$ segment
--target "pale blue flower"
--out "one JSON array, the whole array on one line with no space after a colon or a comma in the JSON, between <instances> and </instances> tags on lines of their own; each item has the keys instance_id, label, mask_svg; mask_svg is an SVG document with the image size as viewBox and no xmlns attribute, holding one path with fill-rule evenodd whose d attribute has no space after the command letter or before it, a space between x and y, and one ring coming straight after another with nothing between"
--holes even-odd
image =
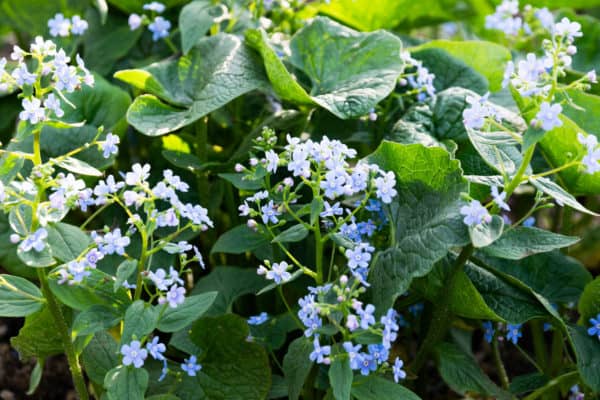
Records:
<instances>
[{"instance_id":1,"label":"pale blue flower","mask_svg":"<svg viewBox=\"0 0 600 400\"><path fill-rule=\"evenodd\" d=\"M23 111L21 111L19 115L19 119L23 121L30 121L31 124L36 124L41 121L45 120L45 109L41 107L41 101L36 98L27 99L29 98L24 98L22 101Z\"/></svg>"},{"instance_id":2,"label":"pale blue flower","mask_svg":"<svg viewBox=\"0 0 600 400\"><path fill-rule=\"evenodd\" d=\"M540 111L536 115L535 119L535 123L541 125L542 129L546 131L552 130L553 128L562 126L563 123L559 116L562 111L562 106L559 104L551 104L547 102L543 102L540 106Z\"/></svg>"},{"instance_id":3,"label":"pale blue flower","mask_svg":"<svg viewBox=\"0 0 600 400\"><path fill-rule=\"evenodd\" d=\"M595 317L597 318L590 318L589 323L590 321L591 327L587 329L588 335L593 336L597 336L599 340L600 338L600 313Z\"/></svg>"},{"instance_id":4,"label":"pale blue flower","mask_svg":"<svg viewBox=\"0 0 600 400\"><path fill-rule=\"evenodd\" d=\"M358 370L361 366L362 358L360 355L360 350L362 345L358 344L354 346L352 342L344 342L343 345L344 350L348 353L350 366L352 370Z\"/></svg>"},{"instance_id":5,"label":"pale blue flower","mask_svg":"<svg viewBox=\"0 0 600 400\"><path fill-rule=\"evenodd\" d=\"M375 360L371 355L362 353L360 357L361 357L360 371L361 375L366 376L377 369L377 364Z\"/></svg>"},{"instance_id":6,"label":"pale blue flower","mask_svg":"<svg viewBox=\"0 0 600 400\"><path fill-rule=\"evenodd\" d=\"M373 357L375 361L379 364L386 362L389 356L389 352L387 348L381 344L369 344L368 346L368 350L369 354Z\"/></svg>"},{"instance_id":7,"label":"pale blue flower","mask_svg":"<svg viewBox=\"0 0 600 400\"><path fill-rule=\"evenodd\" d=\"M183 364L181 364L181 369L186 372L189 376L196 376L196 372L201 370L202 366L201 365L197 363L197 359L196 356L192 355L187 359L185 359Z\"/></svg>"},{"instance_id":8,"label":"pale blue flower","mask_svg":"<svg viewBox=\"0 0 600 400\"><path fill-rule=\"evenodd\" d=\"M264 323L268 320L269 316L266 312L261 312L260 314L255 316L250 316L252 317L248 318L247 323L250 325L260 325Z\"/></svg>"},{"instance_id":9,"label":"pale blue flower","mask_svg":"<svg viewBox=\"0 0 600 400\"><path fill-rule=\"evenodd\" d=\"M266 161L266 170L271 173L274 174L277 170L279 161L279 157L277 153L272 150L270 150L265 153Z\"/></svg>"},{"instance_id":10,"label":"pale blue flower","mask_svg":"<svg viewBox=\"0 0 600 400\"><path fill-rule=\"evenodd\" d=\"M71 27L71 33L74 35L83 35L84 33L88 28L88 23L85 19L81 19L79 15L74 15L71 19L72 26Z\"/></svg>"},{"instance_id":11,"label":"pale blue flower","mask_svg":"<svg viewBox=\"0 0 600 400\"><path fill-rule=\"evenodd\" d=\"M263 223L266 224L270 223L275 224L279 221L278 220L277 216L281 215L277 208L274 204L273 200L270 200L267 204L261 207L262 219Z\"/></svg>"},{"instance_id":12,"label":"pale blue flower","mask_svg":"<svg viewBox=\"0 0 600 400\"><path fill-rule=\"evenodd\" d=\"M329 217L339 216L343 214L343 209L344 208L340 207L340 202L337 202L332 205L327 201L324 201L323 206L324 204L324 211L321 212L320 215L322 218Z\"/></svg>"},{"instance_id":13,"label":"pale blue flower","mask_svg":"<svg viewBox=\"0 0 600 400\"><path fill-rule=\"evenodd\" d=\"M132 31L137 29L141 26L142 22L142 17L139 15L134 13L129 16L128 21L129 26Z\"/></svg>"},{"instance_id":14,"label":"pale blue flower","mask_svg":"<svg viewBox=\"0 0 600 400\"><path fill-rule=\"evenodd\" d=\"M146 10L153 11L159 13L160 13L164 12L166 8L165 5L159 2L155 1L143 5L143 9Z\"/></svg>"},{"instance_id":15,"label":"pale blue flower","mask_svg":"<svg viewBox=\"0 0 600 400\"><path fill-rule=\"evenodd\" d=\"M23 240L19 246L19 249L24 252L28 252L32 249L37 252L41 252L46 246L45 240L48 236L48 231L44 228L39 228L32 234L28 236Z\"/></svg>"},{"instance_id":16,"label":"pale blue flower","mask_svg":"<svg viewBox=\"0 0 600 400\"><path fill-rule=\"evenodd\" d=\"M162 297L158 300L160 304L168 303L170 308L177 308L178 305L182 304L185 300L185 295L186 291L184 287L181 287L177 285L172 285L166 295L166 297Z\"/></svg>"},{"instance_id":17,"label":"pale blue flower","mask_svg":"<svg viewBox=\"0 0 600 400\"><path fill-rule=\"evenodd\" d=\"M395 188L396 182L395 175L393 171L383 173L383 176L376 178L374 182L376 189L376 195L383 203L387 204L391 203L393 197L397 196L397 192Z\"/></svg>"},{"instance_id":18,"label":"pale blue flower","mask_svg":"<svg viewBox=\"0 0 600 400\"><path fill-rule=\"evenodd\" d=\"M53 94L55 93L50 93L44 101L44 106L48 109L52 111L53 111L56 116L56 117L60 118L64 116L64 112L61 107L61 103L59 99Z\"/></svg>"},{"instance_id":19,"label":"pale blue flower","mask_svg":"<svg viewBox=\"0 0 600 400\"><path fill-rule=\"evenodd\" d=\"M143 366L144 362L148 355L148 351L142 348L140 341L134 340L128 345L126 344L122 346L120 351L123 356L123 365L128 366L133 364L135 368L139 368Z\"/></svg>"},{"instance_id":20,"label":"pale blue flower","mask_svg":"<svg viewBox=\"0 0 600 400\"><path fill-rule=\"evenodd\" d=\"M162 38L165 38L169 36L169 31L171 27L171 23L167 20L160 16L157 16L151 24L149 24L148 29L153 33L152 37L153 41L157 41Z\"/></svg>"},{"instance_id":21,"label":"pale blue flower","mask_svg":"<svg viewBox=\"0 0 600 400\"><path fill-rule=\"evenodd\" d=\"M470 204L466 206L461 207L460 212L464 217L463 221L466 225L471 226L478 225L485 222L490 222L492 218L487 209L482 206L480 202L476 200L472 200Z\"/></svg>"},{"instance_id":22,"label":"pale blue flower","mask_svg":"<svg viewBox=\"0 0 600 400\"><path fill-rule=\"evenodd\" d=\"M137 163L132 166L131 172L127 172L125 176L125 181L127 185L134 186L139 185L146 181L150 175L150 165L146 164L142 165Z\"/></svg>"},{"instance_id":23,"label":"pale blue flower","mask_svg":"<svg viewBox=\"0 0 600 400\"><path fill-rule=\"evenodd\" d=\"M404 364L402 360L398 358L396 358L394 364L392 368L394 380L397 384L400 380L402 380L406 378L406 373L402 368Z\"/></svg>"},{"instance_id":24,"label":"pale blue flower","mask_svg":"<svg viewBox=\"0 0 600 400\"><path fill-rule=\"evenodd\" d=\"M331 348L329 345L321 346L319 340L318 336L314 338L313 345L313 351L310 353L309 358L311 361L319 363L328 364L329 360L328 356L331 354Z\"/></svg>"},{"instance_id":25,"label":"pale blue flower","mask_svg":"<svg viewBox=\"0 0 600 400\"><path fill-rule=\"evenodd\" d=\"M291 279L291 275L288 271L290 267L287 262L283 261L279 263L273 263L271 269L272 270L267 271L266 276L267 279L272 280L277 284L285 283Z\"/></svg>"},{"instance_id":26,"label":"pale blue flower","mask_svg":"<svg viewBox=\"0 0 600 400\"><path fill-rule=\"evenodd\" d=\"M371 246L367 243L359 243L352 249L348 249L345 251L345 255L348 260L348 267L351 269L362 268L366 268L368 267L372 257L371 253L375 250L373 246Z\"/></svg>"},{"instance_id":27,"label":"pale blue flower","mask_svg":"<svg viewBox=\"0 0 600 400\"><path fill-rule=\"evenodd\" d=\"M164 357L165 358L163 354L166 350L166 348L165 344L159 342L159 337L155 336L152 341L148 342L146 346L146 348L151 356L155 359L158 360L164 360Z\"/></svg>"},{"instance_id":28,"label":"pale blue flower","mask_svg":"<svg viewBox=\"0 0 600 400\"><path fill-rule=\"evenodd\" d=\"M50 35L54 37L58 36L65 37L69 37L69 31L71 27L71 23L69 19L64 17L63 13L57 13L54 17L49 20L47 24L50 31Z\"/></svg>"},{"instance_id":29,"label":"pale blue flower","mask_svg":"<svg viewBox=\"0 0 600 400\"><path fill-rule=\"evenodd\" d=\"M507 324L507 333L506 338L514 344L518 343L519 338L523 337L522 336L521 328L522 324Z\"/></svg>"},{"instance_id":30,"label":"pale blue flower","mask_svg":"<svg viewBox=\"0 0 600 400\"><path fill-rule=\"evenodd\" d=\"M484 329L484 336L485 340L489 343L491 343L495 334L495 330L492 322L490 321L486 321L482 323L482 325Z\"/></svg>"},{"instance_id":31,"label":"pale blue flower","mask_svg":"<svg viewBox=\"0 0 600 400\"><path fill-rule=\"evenodd\" d=\"M506 192L499 193L498 191L498 187L494 185L494 186L491 187L491 194L493 198L494 201L499 208L504 210L506 211L510 211L510 207L509 206L505 201L507 195Z\"/></svg>"},{"instance_id":32,"label":"pale blue flower","mask_svg":"<svg viewBox=\"0 0 600 400\"><path fill-rule=\"evenodd\" d=\"M101 145L101 150L102 148L104 158L109 158L111 154L118 154L118 145L120 142L119 136L109 133L106 137L104 141Z\"/></svg>"}]
</instances>

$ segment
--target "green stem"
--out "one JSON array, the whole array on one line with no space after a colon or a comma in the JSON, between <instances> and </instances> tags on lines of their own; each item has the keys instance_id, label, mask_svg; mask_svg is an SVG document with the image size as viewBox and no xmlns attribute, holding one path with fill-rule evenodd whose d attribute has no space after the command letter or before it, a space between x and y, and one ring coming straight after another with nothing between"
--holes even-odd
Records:
<instances>
[{"instance_id":1,"label":"green stem","mask_svg":"<svg viewBox=\"0 0 600 400\"><path fill-rule=\"evenodd\" d=\"M509 379L504 365L501 358L498 341L495 336L492 341L492 353L494 361L502 386L505 390L509 390Z\"/></svg>"},{"instance_id":2,"label":"green stem","mask_svg":"<svg viewBox=\"0 0 600 400\"><path fill-rule=\"evenodd\" d=\"M140 231L142 243L142 247L141 251L140 258L137 265L137 276L134 300L139 300L141 297L143 285L142 275L145 269L146 259L148 256L148 238L147 233L144 228Z\"/></svg>"},{"instance_id":3,"label":"green stem","mask_svg":"<svg viewBox=\"0 0 600 400\"><path fill-rule=\"evenodd\" d=\"M37 273L40 281L42 293L46 299L48 308L53 317L55 325L60 335L61 341L65 351L72 376L74 385L80 400L89 400L87 388L81 367L70 336L68 327L63 314L56 299L50 290L44 268L38 268Z\"/></svg>"},{"instance_id":4,"label":"green stem","mask_svg":"<svg viewBox=\"0 0 600 400\"><path fill-rule=\"evenodd\" d=\"M514 177L505 189L505 191L507 194L506 199L510 198L515 189L519 186L528 166L529 166L535 150L536 145L533 145L527 149L524 155L523 160L519 168Z\"/></svg>"},{"instance_id":5,"label":"green stem","mask_svg":"<svg viewBox=\"0 0 600 400\"><path fill-rule=\"evenodd\" d=\"M314 233L315 239L315 246L316 266L316 270L317 274L316 278L316 282L318 285L322 285L324 277L323 264L323 243L321 237L320 227L316 226ZM317 220L317 224L319 223Z\"/></svg>"},{"instance_id":6,"label":"green stem","mask_svg":"<svg viewBox=\"0 0 600 400\"><path fill-rule=\"evenodd\" d=\"M421 347L411 367L412 373L417 374L426 361L429 354L437 343L445 336L453 317L450 308L450 295L453 291L456 284L457 279L465 264L473 252L474 249L472 245L464 247L454 263L445 283L438 296L435 309L430 323L428 331Z\"/></svg>"},{"instance_id":7,"label":"green stem","mask_svg":"<svg viewBox=\"0 0 600 400\"><path fill-rule=\"evenodd\" d=\"M544 386L536 390L528 396L523 399L526 400L534 400L542 396L546 392L551 389L562 384L563 381L572 380L572 382L575 382L578 375L578 371L574 371L567 373L556 378L550 381Z\"/></svg>"},{"instance_id":8,"label":"green stem","mask_svg":"<svg viewBox=\"0 0 600 400\"><path fill-rule=\"evenodd\" d=\"M69 328L62 313L59 303L51 291L48 284L45 268L38 268L37 273L42 292L46 300L48 308L53 317L57 329L66 354L74 385L79 396L80 400L88 400L89 396L82 370L70 336ZM42 164L40 144L40 129L33 132L33 158L34 166L38 166ZM32 229L36 229L38 224L37 217L37 208L39 203L45 194L45 187L38 183L38 190L32 211Z\"/></svg>"},{"instance_id":9,"label":"green stem","mask_svg":"<svg viewBox=\"0 0 600 400\"><path fill-rule=\"evenodd\" d=\"M547 351L545 342L543 334L543 328L540 321L531 321L531 329L533 340L534 350L535 356L537 363L541 366L548 367L546 356ZM546 373L549 371L545 370L544 372Z\"/></svg>"},{"instance_id":10,"label":"green stem","mask_svg":"<svg viewBox=\"0 0 600 400\"><path fill-rule=\"evenodd\" d=\"M202 165L208 162L208 117L204 117L196 122L194 125L196 137L196 153ZM209 196L208 178L205 171L199 171L197 180L200 202L204 207L207 203Z\"/></svg>"}]
</instances>

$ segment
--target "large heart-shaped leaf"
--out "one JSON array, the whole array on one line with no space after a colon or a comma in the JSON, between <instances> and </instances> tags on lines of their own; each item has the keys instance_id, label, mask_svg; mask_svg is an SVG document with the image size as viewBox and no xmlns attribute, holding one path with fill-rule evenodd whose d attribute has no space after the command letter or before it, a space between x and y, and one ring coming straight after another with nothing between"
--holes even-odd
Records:
<instances>
[{"instance_id":1,"label":"large heart-shaped leaf","mask_svg":"<svg viewBox=\"0 0 600 400\"><path fill-rule=\"evenodd\" d=\"M460 193L468 189L458 161L454 160L445 150L435 147L428 148L419 144L405 145L384 141L377 150L368 157L368 161L396 174L398 195L391 206L391 247L378 254L369 277L374 303L382 309L389 307L397 296L406 290L413 278L424 276L432 269L433 265L444 257L451 248L464 245L470 242L468 231L462 220L459 210L463 203L460 198Z\"/></svg>"},{"instance_id":2,"label":"large heart-shaped leaf","mask_svg":"<svg viewBox=\"0 0 600 400\"><path fill-rule=\"evenodd\" d=\"M227 34L221 34L200 40L194 48L185 56L156 63L143 69L123 70L116 73L115 77L150 94L137 97L127 113L128 122L145 135L156 136L171 132L190 124L234 99L248 92L265 86L264 71L256 54L251 51L235 36Z\"/></svg>"},{"instance_id":3,"label":"large heart-shaped leaf","mask_svg":"<svg viewBox=\"0 0 600 400\"><path fill-rule=\"evenodd\" d=\"M390 33L383 31L368 33L360 33L323 17L318 17L295 34L290 43L291 56L288 61L310 79L311 87L308 93L293 78L275 52L268 44L264 32L252 31L247 34L248 42L261 53L270 80L276 93L284 99L299 104L316 103L340 118L345 119L364 115L394 89L398 77L403 69L403 62L400 55L402 45L400 40Z\"/></svg>"},{"instance_id":4,"label":"large heart-shaped leaf","mask_svg":"<svg viewBox=\"0 0 600 400\"><path fill-rule=\"evenodd\" d=\"M205 356L202 360L202 370L197 378L197 382L204 392L206 400L226 399L231 400L261 400L265 398L271 385L271 373L266 352L259 344L248 342L247 337L249 332L247 322L239 317L231 314L215 318L202 318L194 324L190 336L193 342L204 351Z\"/></svg>"}]
</instances>

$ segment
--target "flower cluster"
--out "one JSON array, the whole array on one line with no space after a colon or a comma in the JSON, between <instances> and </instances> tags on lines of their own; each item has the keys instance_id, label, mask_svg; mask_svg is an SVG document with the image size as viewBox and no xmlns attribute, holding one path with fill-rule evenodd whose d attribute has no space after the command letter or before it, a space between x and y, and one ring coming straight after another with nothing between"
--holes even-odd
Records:
<instances>
[{"instance_id":1,"label":"flower cluster","mask_svg":"<svg viewBox=\"0 0 600 400\"><path fill-rule=\"evenodd\" d=\"M82 84L93 86L95 77L86 68L83 60L76 54L76 66L70 64L71 60L62 49L58 49L55 43L49 40L45 40L37 35L28 52L15 45L10 58L18 63L10 73L6 68L7 64L6 58L0 58L0 91L13 91L18 89L23 91L22 110L18 117L23 121L28 121L33 125L52 117L61 118L64 114L61 101L70 104L64 97L64 93L70 93L80 88ZM30 72L29 65L34 66Z\"/></svg>"},{"instance_id":2,"label":"flower cluster","mask_svg":"<svg viewBox=\"0 0 600 400\"><path fill-rule=\"evenodd\" d=\"M580 143L585 146L586 151L586 155L582 158L582 163L586 168L586 173L593 174L600 171L600 149L596 136L592 135L587 135L586 137L583 133L578 133L578 139Z\"/></svg>"},{"instance_id":3,"label":"flower cluster","mask_svg":"<svg viewBox=\"0 0 600 400\"><path fill-rule=\"evenodd\" d=\"M501 4L496 7L495 13L486 17L485 22L485 27L488 29L501 30L507 35L511 35L516 36L522 28L527 29L527 25L524 26L523 21L519 14L519 4L518 0L504 0Z\"/></svg>"},{"instance_id":4,"label":"flower cluster","mask_svg":"<svg viewBox=\"0 0 600 400\"><path fill-rule=\"evenodd\" d=\"M263 159L254 158L250 160L250 170L238 164L236 170L251 179L258 177L268 179L272 174L287 175L272 189L259 191L245 199L239 210L241 216L249 217L248 226L258 230L260 222L265 233L275 235L273 230L287 225L286 218L291 216L295 221L301 221L306 230L328 228L330 235L339 234L345 237L352 246L345 251L351 274L366 283L369 262L374 249L366 240L378 229L373 220L385 221L385 216L381 217L382 213L382 204L389 204L397 194L395 173L381 170L378 166L360 161L353 166L349 165L349 159L355 157L356 151L336 140L331 140L325 137L319 142L308 140L304 142L289 136L283 152L277 153L274 149L273 134L266 130L261 143L268 143L267 148L262 148L264 155ZM267 262L258 269L258 273L280 284L291 280L291 265L283 261L271 265ZM302 190L307 187L312 191L313 200L319 208L312 218L318 217L318 223L303 221L297 212L298 200L303 197ZM373 213L377 218L357 222L358 213L364 210ZM354 208L343 206L344 198L353 200ZM272 188L270 179L265 187Z\"/></svg>"},{"instance_id":5,"label":"flower cluster","mask_svg":"<svg viewBox=\"0 0 600 400\"><path fill-rule=\"evenodd\" d=\"M134 13L129 16L128 22L131 30L136 30L142 26L147 25L150 32L152 32L152 37L153 41L157 41L160 39L169 37L169 32L171 28L171 22L156 14L162 14L166 8L164 4L154 1L143 6L144 10L151 12L150 16L145 14L141 15Z\"/></svg>"},{"instance_id":6,"label":"flower cluster","mask_svg":"<svg viewBox=\"0 0 600 400\"><path fill-rule=\"evenodd\" d=\"M378 370L382 371L389 370L389 354L392 344L396 339L399 328L398 315L394 309L390 309L377 321L374 315L375 307L371 304L364 305L356 298L364 292L364 288L358 280L351 280L346 275L342 275L337 284L330 284L309 289L310 293L299 300L300 309L297 315L305 327L304 335L313 339L313 350L310 355L310 360L322 364L330 364L332 357L348 357L351 369L359 371L363 375L367 375ZM336 333L340 333L344 339L342 345L335 345L336 352L332 351L332 345L322 345L324 332L331 334L331 330L325 330L326 326L333 327ZM396 382L405 378L406 374L402 369L403 361L396 357L392 370ZM364 346L354 342L362 336L370 334L381 339Z\"/></svg>"},{"instance_id":7,"label":"flower cluster","mask_svg":"<svg viewBox=\"0 0 600 400\"><path fill-rule=\"evenodd\" d=\"M79 15L74 15L71 19L67 18L61 13L57 13L54 17L49 20L47 24L50 31L50 35L53 37L61 36L59 37L67 37L72 34L78 36L83 35L88 28L88 22L80 17Z\"/></svg>"},{"instance_id":8,"label":"flower cluster","mask_svg":"<svg viewBox=\"0 0 600 400\"><path fill-rule=\"evenodd\" d=\"M506 326L503 324L499 324L499 329L502 329L505 333L506 339L516 345L522 336L521 328L522 330L522 324L506 324ZM489 343L491 343L496 334L496 329L494 328L494 324L490 321L486 321L482 324L484 331L484 339ZM504 336L498 336L498 340L504 340Z\"/></svg>"},{"instance_id":9,"label":"flower cluster","mask_svg":"<svg viewBox=\"0 0 600 400\"><path fill-rule=\"evenodd\" d=\"M411 72L405 72L399 82L401 86L409 85L411 89L411 93L416 93L418 101L423 101L428 97L433 97L435 94L435 88L433 84L435 77L434 73L430 73L428 69L424 67L422 61L414 59L408 51L402 51L401 57L405 64L405 71L410 68Z\"/></svg>"}]
</instances>

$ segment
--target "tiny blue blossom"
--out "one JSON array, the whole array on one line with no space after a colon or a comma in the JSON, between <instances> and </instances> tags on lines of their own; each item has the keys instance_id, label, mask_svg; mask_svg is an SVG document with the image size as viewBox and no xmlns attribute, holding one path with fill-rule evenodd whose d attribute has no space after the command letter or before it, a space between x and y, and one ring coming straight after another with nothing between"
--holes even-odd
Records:
<instances>
[{"instance_id":1,"label":"tiny blue blossom","mask_svg":"<svg viewBox=\"0 0 600 400\"><path fill-rule=\"evenodd\" d=\"M274 174L277 170L279 161L279 157L275 151L271 150L270 150L265 153L266 161L266 170L271 173Z\"/></svg>"},{"instance_id":2,"label":"tiny blue blossom","mask_svg":"<svg viewBox=\"0 0 600 400\"><path fill-rule=\"evenodd\" d=\"M132 31L137 29L141 26L142 22L142 17L139 15L134 13L129 16L128 21L129 26Z\"/></svg>"},{"instance_id":3,"label":"tiny blue blossom","mask_svg":"<svg viewBox=\"0 0 600 400\"><path fill-rule=\"evenodd\" d=\"M348 353L349 358L350 366L352 370L356 370L360 369L362 360L360 354L360 350L362 345L358 344L354 346L352 342L344 342L343 345L344 350Z\"/></svg>"},{"instance_id":4,"label":"tiny blue blossom","mask_svg":"<svg viewBox=\"0 0 600 400\"><path fill-rule=\"evenodd\" d=\"M261 312L260 314L255 316L250 316L252 317L248 318L247 323L250 325L260 325L264 323L268 320L269 316L266 312Z\"/></svg>"},{"instance_id":5,"label":"tiny blue blossom","mask_svg":"<svg viewBox=\"0 0 600 400\"><path fill-rule=\"evenodd\" d=\"M340 202L337 202L332 205L327 201L323 202L324 207L324 211L321 212L320 215L322 218L329 217L339 216L343 214L343 210L340 206Z\"/></svg>"},{"instance_id":6,"label":"tiny blue blossom","mask_svg":"<svg viewBox=\"0 0 600 400\"><path fill-rule=\"evenodd\" d=\"M536 115L535 120L534 118L535 123L540 125L544 131L548 131L553 129L553 128L562 126L563 123L559 116L562 111L562 106L559 104L551 104L547 102L543 102L540 106L540 111Z\"/></svg>"},{"instance_id":7,"label":"tiny blue blossom","mask_svg":"<svg viewBox=\"0 0 600 400\"><path fill-rule=\"evenodd\" d=\"M148 29L153 33L152 37L153 41L157 41L162 38L165 38L169 36L169 31L171 27L171 23L167 20L160 16L157 16L153 22L149 24Z\"/></svg>"},{"instance_id":8,"label":"tiny blue blossom","mask_svg":"<svg viewBox=\"0 0 600 400\"><path fill-rule=\"evenodd\" d=\"M525 227L531 227L535 226L536 220L536 218L534 217L529 217L524 221L523 221L522 225Z\"/></svg>"},{"instance_id":9,"label":"tiny blue blossom","mask_svg":"<svg viewBox=\"0 0 600 400\"><path fill-rule=\"evenodd\" d=\"M271 268L272 269L266 272L266 278L273 281L277 284L285 283L291 279L291 275L288 271L289 268L290 270L290 266L287 262L283 261L279 263L273 263Z\"/></svg>"},{"instance_id":10,"label":"tiny blue blossom","mask_svg":"<svg viewBox=\"0 0 600 400\"><path fill-rule=\"evenodd\" d=\"M261 207L262 216L262 220L264 224L272 223L275 224L279 221L278 220L277 216L281 215L277 208L272 200L271 199L267 204Z\"/></svg>"},{"instance_id":11,"label":"tiny blue blossom","mask_svg":"<svg viewBox=\"0 0 600 400\"><path fill-rule=\"evenodd\" d=\"M154 11L158 13L160 13L164 12L166 8L165 5L159 2L155 1L143 5L143 9L145 10Z\"/></svg>"},{"instance_id":12,"label":"tiny blue blossom","mask_svg":"<svg viewBox=\"0 0 600 400\"><path fill-rule=\"evenodd\" d=\"M45 120L45 109L40 105L42 104L40 100L36 98L29 99L25 98L22 101L23 112L22 110L19 115L19 119L23 121L30 121L31 124L36 124L41 121Z\"/></svg>"},{"instance_id":13,"label":"tiny blue blossom","mask_svg":"<svg viewBox=\"0 0 600 400\"><path fill-rule=\"evenodd\" d=\"M168 303L170 308L177 308L178 305L182 304L185 300L185 295L186 291L185 288L176 285L172 285L166 295L166 297L162 297L158 300L160 304Z\"/></svg>"},{"instance_id":14,"label":"tiny blue blossom","mask_svg":"<svg viewBox=\"0 0 600 400\"><path fill-rule=\"evenodd\" d=\"M374 182L376 189L376 195L383 203L388 204L392 202L392 198L396 196L397 192L395 188L396 182L394 171L384 172L382 177L376 178Z\"/></svg>"},{"instance_id":15,"label":"tiny blue blossom","mask_svg":"<svg viewBox=\"0 0 600 400\"><path fill-rule=\"evenodd\" d=\"M48 231L44 228L40 228L32 234L28 236L23 240L19 246L19 249L24 252L28 252L33 249L37 252L41 252L46 246L45 240L48 236Z\"/></svg>"},{"instance_id":16,"label":"tiny blue blossom","mask_svg":"<svg viewBox=\"0 0 600 400\"><path fill-rule=\"evenodd\" d=\"M71 19L71 33L74 35L83 35L88 28L88 22L80 17L79 15L74 15Z\"/></svg>"},{"instance_id":17,"label":"tiny blue blossom","mask_svg":"<svg viewBox=\"0 0 600 400\"><path fill-rule=\"evenodd\" d=\"M373 357L376 362L380 364L388 360L389 355L389 351L381 344L371 344L369 345L368 346L368 350L369 354Z\"/></svg>"},{"instance_id":18,"label":"tiny blue blossom","mask_svg":"<svg viewBox=\"0 0 600 400\"><path fill-rule=\"evenodd\" d=\"M522 336L521 328L522 324L507 324L507 339L513 343L513 344L517 344L519 339L519 338L523 337Z\"/></svg>"},{"instance_id":19,"label":"tiny blue blossom","mask_svg":"<svg viewBox=\"0 0 600 400\"><path fill-rule=\"evenodd\" d=\"M109 232L105 234L103 238L97 237L97 242L100 251L106 255L116 254L121 255L125 255L125 249L130 243L130 238L126 236L122 236L120 228L116 228L113 232Z\"/></svg>"},{"instance_id":20,"label":"tiny blue blossom","mask_svg":"<svg viewBox=\"0 0 600 400\"><path fill-rule=\"evenodd\" d=\"M328 345L324 346L320 346L319 338L318 336L314 338L313 345L313 351L310 353L309 358L311 361L316 362L320 364L329 364L329 359L328 357L331 353L331 347Z\"/></svg>"},{"instance_id":21,"label":"tiny blue blossom","mask_svg":"<svg viewBox=\"0 0 600 400\"><path fill-rule=\"evenodd\" d=\"M460 213L466 217L463 220L464 223L469 226L473 226L481 224L485 222L487 223L491 221L492 217L491 216L486 208L482 206L480 202L476 200L472 200L469 205L461 207Z\"/></svg>"},{"instance_id":22,"label":"tiny blue blossom","mask_svg":"<svg viewBox=\"0 0 600 400\"><path fill-rule=\"evenodd\" d=\"M140 341L134 339L130 344L126 344L122 346L120 351L123 356L123 365L128 366L133 364L135 368L139 368L143 366L144 362L148 355L148 351L142 348Z\"/></svg>"},{"instance_id":23,"label":"tiny blue blossom","mask_svg":"<svg viewBox=\"0 0 600 400\"><path fill-rule=\"evenodd\" d=\"M375 310L375 308L372 304L368 304L364 309L362 307L357 310L357 312L360 318L360 327L363 329L367 329L372 325L375 323L375 319L373 315Z\"/></svg>"},{"instance_id":24,"label":"tiny blue blossom","mask_svg":"<svg viewBox=\"0 0 600 400\"><path fill-rule=\"evenodd\" d=\"M484 329L484 339L489 343L491 343L495 334L495 330L491 321L486 321L482 323L482 325Z\"/></svg>"},{"instance_id":25,"label":"tiny blue blossom","mask_svg":"<svg viewBox=\"0 0 600 400\"><path fill-rule=\"evenodd\" d=\"M119 136L109 133L102 144L101 143L101 148L103 152L103 157L105 158L109 158L111 154L117 154L118 152L118 144L120 143L120 139Z\"/></svg>"},{"instance_id":26,"label":"tiny blue blossom","mask_svg":"<svg viewBox=\"0 0 600 400\"><path fill-rule=\"evenodd\" d=\"M147 343L146 348L151 356L155 359L158 360L162 360L165 358L162 353L166 352L166 346L162 343L159 342L159 338L154 336L153 340Z\"/></svg>"},{"instance_id":27,"label":"tiny blue blossom","mask_svg":"<svg viewBox=\"0 0 600 400\"><path fill-rule=\"evenodd\" d=\"M396 358L394 364L392 368L394 380L397 384L400 380L402 380L406 378L406 373L402 368L404 364L403 360Z\"/></svg>"},{"instance_id":28,"label":"tiny blue blossom","mask_svg":"<svg viewBox=\"0 0 600 400\"><path fill-rule=\"evenodd\" d=\"M375 250L373 246L371 246L367 243L359 243L352 249L348 249L345 251L345 255L348 260L348 267L351 269L362 268L366 268L368 267L372 257L371 253Z\"/></svg>"},{"instance_id":29,"label":"tiny blue blossom","mask_svg":"<svg viewBox=\"0 0 600 400\"><path fill-rule=\"evenodd\" d=\"M360 371L361 375L366 376L377 369L377 363L374 358L374 357L368 354L361 354L361 358Z\"/></svg>"},{"instance_id":30,"label":"tiny blue blossom","mask_svg":"<svg viewBox=\"0 0 600 400\"><path fill-rule=\"evenodd\" d=\"M595 317L597 318L590 318L589 322L590 322L591 326L587 331L589 336L597 336L599 340L600 338L600 313Z\"/></svg>"},{"instance_id":31,"label":"tiny blue blossom","mask_svg":"<svg viewBox=\"0 0 600 400\"><path fill-rule=\"evenodd\" d=\"M54 37L59 36L64 37L68 37L71 26L71 23L69 19L64 17L63 13L57 13L54 17L49 20L47 24L50 31L50 35Z\"/></svg>"},{"instance_id":32,"label":"tiny blue blossom","mask_svg":"<svg viewBox=\"0 0 600 400\"><path fill-rule=\"evenodd\" d=\"M197 359L196 356L192 355L187 359L185 359L183 364L181 364L181 369L185 372L190 376L196 376L196 372L201 370L202 366L201 365L197 363Z\"/></svg>"},{"instance_id":33,"label":"tiny blue blossom","mask_svg":"<svg viewBox=\"0 0 600 400\"><path fill-rule=\"evenodd\" d=\"M492 186L491 189L491 194L493 198L494 201L499 208L504 210L506 211L510 211L510 209L509 205L505 202L506 198L506 192L499 193L498 191L498 187L496 186Z\"/></svg>"}]
</instances>

